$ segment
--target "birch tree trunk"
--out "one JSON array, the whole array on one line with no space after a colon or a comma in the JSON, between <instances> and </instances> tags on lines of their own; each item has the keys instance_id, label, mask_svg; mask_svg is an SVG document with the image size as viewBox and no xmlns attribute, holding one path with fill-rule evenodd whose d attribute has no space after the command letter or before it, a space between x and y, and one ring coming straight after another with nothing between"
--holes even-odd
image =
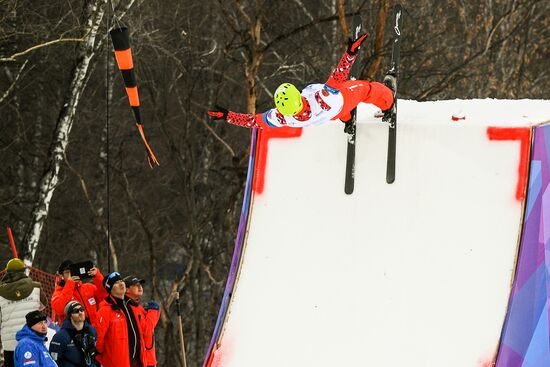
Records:
<instances>
[{"instance_id":1,"label":"birch tree trunk","mask_svg":"<svg viewBox=\"0 0 550 367\"><path fill-rule=\"evenodd\" d=\"M51 146L49 152L47 166L38 186L38 197L32 211L32 216L23 242L25 250L25 259L32 263L37 250L43 228L47 218L52 197L58 183L60 170L69 141L69 136L75 117L77 108L83 92L86 86L86 77L91 61L95 54L94 49L99 26L104 15L106 0L90 0L86 3L84 17L85 21L84 40L78 47L78 57L73 73L71 82L58 118Z\"/></svg>"}]
</instances>

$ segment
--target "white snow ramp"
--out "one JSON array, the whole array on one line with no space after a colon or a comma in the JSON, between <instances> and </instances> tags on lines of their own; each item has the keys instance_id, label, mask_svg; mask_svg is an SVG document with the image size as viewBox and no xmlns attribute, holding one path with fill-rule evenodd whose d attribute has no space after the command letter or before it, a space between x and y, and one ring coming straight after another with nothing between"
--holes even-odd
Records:
<instances>
[{"instance_id":1,"label":"white snow ramp","mask_svg":"<svg viewBox=\"0 0 550 367\"><path fill-rule=\"evenodd\" d=\"M355 190L351 196L344 193L346 139L341 122L305 129L292 138L267 138L271 132L262 132L259 142L270 147L265 158L256 148L255 165L247 222L247 233L235 257L236 278L230 276L226 299L205 365L229 367L307 366L446 367L489 366L494 360L507 308L521 228L528 167L531 126L550 119L550 101L459 100L421 103L401 100L399 104L395 184L388 185L385 180L388 127L375 116L375 107L360 104L357 143Z\"/></svg>"}]
</instances>

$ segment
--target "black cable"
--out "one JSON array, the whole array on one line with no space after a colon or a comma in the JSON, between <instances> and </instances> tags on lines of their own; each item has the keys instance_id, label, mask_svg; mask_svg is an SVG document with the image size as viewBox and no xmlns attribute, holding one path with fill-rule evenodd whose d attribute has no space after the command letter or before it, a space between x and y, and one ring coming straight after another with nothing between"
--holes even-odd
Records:
<instances>
[{"instance_id":1,"label":"black cable","mask_svg":"<svg viewBox=\"0 0 550 367\"><path fill-rule=\"evenodd\" d=\"M110 142L109 138L110 106L110 54L109 49L110 11L110 0L107 0L106 19L107 17L106 40L105 44L106 48L106 174L107 206L107 265L108 273L111 273L111 252L110 245L111 239L110 234L111 230L110 209L110 165L109 152Z\"/></svg>"}]
</instances>

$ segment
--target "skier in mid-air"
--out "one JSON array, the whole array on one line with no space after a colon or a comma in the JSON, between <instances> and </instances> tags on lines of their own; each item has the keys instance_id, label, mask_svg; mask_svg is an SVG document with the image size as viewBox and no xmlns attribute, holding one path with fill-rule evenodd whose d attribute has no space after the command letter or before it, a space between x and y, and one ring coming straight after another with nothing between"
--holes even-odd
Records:
<instances>
[{"instance_id":1,"label":"skier in mid-air","mask_svg":"<svg viewBox=\"0 0 550 367\"><path fill-rule=\"evenodd\" d=\"M367 35L363 34L355 40L349 39L347 49L325 84L311 84L305 87L301 93L292 83L283 83L276 90L274 94L274 100L276 108L271 109L266 112L256 115L233 112L218 106L207 114L217 119L224 119L229 123L250 128L277 127L287 126L298 128L313 125L318 125L327 121L339 119L346 124L351 120L351 111L360 103L370 103L380 108L386 117L391 112L394 100L395 78L388 75L384 80L384 84L377 82L371 82L364 80L347 80L360 47Z\"/></svg>"}]
</instances>

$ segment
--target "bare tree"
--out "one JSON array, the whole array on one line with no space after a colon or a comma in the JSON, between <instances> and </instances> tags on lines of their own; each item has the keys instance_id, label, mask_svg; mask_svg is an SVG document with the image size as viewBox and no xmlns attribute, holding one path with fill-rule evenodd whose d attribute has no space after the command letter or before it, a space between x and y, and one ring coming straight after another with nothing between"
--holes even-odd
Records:
<instances>
[{"instance_id":1,"label":"bare tree","mask_svg":"<svg viewBox=\"0 0 550 367\"><path fill-rule=\"evenodd\" d=\"M85 82L90 63L95 54L94 49L98 29L104 14L105 0L89 0L85 7L85 26L83 30L85 33L84 40L78 48L78 60L73 72L73 77L67 93L66 100L60 113L50 150L49 165L40 181L38 198L33 210L31 223L23 241L26 249L25 257L31 264L34 259L42 230L48 213L51 200L59 179L59 173L63 160L63 156L69 142L69 136L75 117L78 105L83 91L86 86Z\"/></svg>"}]
</instances>

